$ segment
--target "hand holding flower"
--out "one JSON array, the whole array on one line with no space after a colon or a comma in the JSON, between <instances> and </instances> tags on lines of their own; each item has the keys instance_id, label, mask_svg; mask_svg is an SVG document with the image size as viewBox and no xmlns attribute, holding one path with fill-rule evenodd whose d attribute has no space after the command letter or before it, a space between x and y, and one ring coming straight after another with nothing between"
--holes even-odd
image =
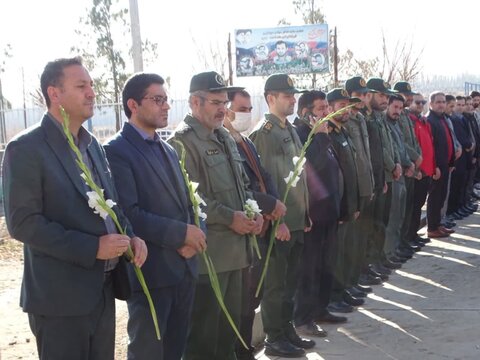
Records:
<instances>
[{"instance_id":1,"label":"hand holding flower","mask_svg":"<svg viewBox=\"0 0 480 360\"><path fill-rule=\"evenodd\" d=\"M125 252L126 252L130 243L130 239L128 236L120 234L108 234L100 237L99 242L96 258L102 260L106 260L114 258L120 256Z\"/></svg>"},{"instance_id":2,"label":"hand holding flower","mask_svg":"<svg viewBox=\"0 0 480 360\"><path fill-rule=\"evenodd\" d=\"M248 234L253 232L255 228L255 221L248 218L248 216L242 211L235 211L234 214L232 223L229 226L233 231L241 235L243 235Z\"/></svg>"},{"instance_id":3,"label":"hand holding flower","mask_svg":"<svg viewBox=\"0 0 480 360\"><path fill-rule=\"evenodd\" d=\"M206 238L205 233L199 228L195 225L187 224L187 228L186 232L184 245L188 246L197 252L201 252L207 249Z\"/></svg>"},{"instance_id":4,"label":"hand holding flower","mask_svg":"<svg viewBox=\"0 0 480 360\"><path fill-rule=\"evenodd\" d=\"M288 241L291 239L291 235L287 225L284 223L278 225L277 230L275 235L276 239L277 239L281 241Z\"/></svg>"},{"instance_id":5,"label":"hand holding flower","mask_svg":"<svg viewBox=\"0 0 480 360\"><path fill-rule=\"evenodd\" d=\"M138 237L133 237L130 241L130 243L132 250L134 254L134 258L131 260L135 265L139 267L143 266L148 254L148 250L144 240Z\"/></svg>"}]
</instances>

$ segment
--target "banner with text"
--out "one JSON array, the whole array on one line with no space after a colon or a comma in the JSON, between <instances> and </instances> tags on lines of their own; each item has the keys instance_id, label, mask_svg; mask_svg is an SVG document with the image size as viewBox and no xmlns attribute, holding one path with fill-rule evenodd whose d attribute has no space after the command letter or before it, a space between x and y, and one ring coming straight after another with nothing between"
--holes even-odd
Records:
<instances>
[{"instance_id":1,"label":"banner with text","mask_svg":"<svg viewBox=\"0 0 480 360\"><path fill-rule=\"evenodd\" d=\"M280 72L291 74L318 73L329 72L328 41L329 43L328 24L318 24L316 25L293 26L272 28L254 29L235 29L236 55L236 73L238 77L249 76L262 76Z\"/></svg>"}]
</instances>

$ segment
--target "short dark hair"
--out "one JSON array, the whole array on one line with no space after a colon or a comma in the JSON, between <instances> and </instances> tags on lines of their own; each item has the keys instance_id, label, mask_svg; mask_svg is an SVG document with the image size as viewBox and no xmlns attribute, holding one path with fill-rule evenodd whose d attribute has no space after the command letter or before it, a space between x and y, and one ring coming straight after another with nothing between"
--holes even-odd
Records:
<instances>
[{"instance_id":1,"label":"short dark hair","mask_svg":"<svg viewBox=\"0 0 480 360\"><path fill-rule=\"evenodd\" d=\"M431 93L429 97L430 103L434 102L436 97L439 96L445 96L445 93L440 91L435 91Z\"/></svg>"},{"instance_id":2,"label":"short dark hair","mask_svg":"<svg viewBox=\"0 0 480 360\"><path fill-rule=\"evenodd\" d=\"M164 85L164 79L160 75L152 73L136 73L129 78L125 83L122 93L122 101L125 114L129 120L132 114L131 111L128 107L127 103L129 99L133 99L139 104L141 104L142 100L146 93L147 88L153 84Z\"/></svg>"},{"instance_id":3,"label":"short dark hair","mask_svg":"<svg viewBox=\"0 0 480 360\"><path fill-rule=\"evenodd\" d=\"M455 98L455 96L448 94L444 97L446 97L446 101L447 103L453 101L457 100Z\"/></svg>"},{"instance_id":4,"label":"short dark hair","mask_svg":"<svg viewBox=\"0 0 480 360\"><path fill-rule=\"evenodd\" d=\"M74 57L72 58L61 58L47 63L41 75L40 81L41 85L41 90L46 102L47 108L50 108L51 102L48 95L48 87L52 86L57 87L62 85L62 81L64 76L64 68L74 65L78 65L83 66L81 57Z\"/></svg>"},{"instance_id":5,"label":"short dark hair","mask_svg":"<svg viewBox=\"0 0 480 360\"><path fill-rule=\"evenodd\" d=\"M465 101L472 100L472 97L470 96L465 96Z\"/></svg>"},{"instance_id":6,"label":"short dark hair","mask_svg":"<svg viewBox=\"0 0 480 360\"><path fill-rule=\"evenodd\" d=\"M460 100L464 100L465 102L466 98L464 96L458 95L460 96L456 96L456 100L459 101Z\"/></svg>"},{"instance_id":7,"label":"short dark hair","mask_svg":"<svg viewBox=\"0 0 480 360\"><path fill-rule=\"evenodd\" d=\"M227 93L228 99L230 102L234 100L234 99L237 94L241 96L246 98L250 98L251 97L249 93L245 90L240 90L236 91L230 92Z\"/></svg>"},{"instance_id":8,"label":"short dark hair","mask_svg":"<svg viewBox=\"0 0 480 360\"><path fill-rule=\"evenodd\" d=\"M399 95L393 95L389 96L388 104L390 105L391 104L395 101L402 101L400 102L405 103L405 98L403 96Z\"/></svg>"},{"instance_id":9,"label":"short dark hair","mask_svg":"<svg viewBox=\"0 0 480 360\"><path fill-rule=\"evenodd\" d=\"M475 90L474 90L470 92L470 95L472 98L476 97L480 97L480 92Z\"/></svg>"},{"instance_id":10,"label":"short dark hair","mask_svg":"<svg viewBox=\"0 0 480 360\"><path fill-rule=\"evenodd\" d=\"M288 47L286 42L282 40L278 40L275 44L275 49L277 46L277 45L281 44L285 44L286 47Z\"/></svg>"},{"instance_id":11,"label":"short dark hair","mask_svg":"<svg viewBox=\"0 0 480 360\"><path fill-rule=\"evenodd\" d=\"M298 116L301 116L303 108L307 108L309 111L312 110L314 105L314 101L320 99L320 100L324 100L326 99L326 95L324 92L316 90L312 90L304 93L299 97L298 102L298 108L297 112Z\"/></svg>"}]
</instances>

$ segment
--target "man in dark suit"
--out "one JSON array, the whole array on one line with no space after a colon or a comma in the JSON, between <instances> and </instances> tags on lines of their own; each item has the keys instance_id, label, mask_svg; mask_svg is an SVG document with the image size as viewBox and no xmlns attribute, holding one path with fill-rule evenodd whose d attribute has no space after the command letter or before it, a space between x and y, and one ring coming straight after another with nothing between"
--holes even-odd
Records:
<instances>
[{"instance_id":1,"label":"man in dark suit","mask_svg":"<svg viewBox=\"0 0 480 360\"><path fill-rule=\"evenodd\" d=\"M72 359L114 359L115 315L114 295L127 297L130 291L125 273L125 262L122 256L130 243L135 253L134 263L141 266L145 260L147 251L144 241L134 236L129 223L118 208L114 207L121 225L126 227L128 236L118 234L110 217L103 219L89 207L87 194L90 190L80 176L80 170L75 163L75 155L70 149L62 128L61 105L70 116L69 128L79 148L84 162L90 170L97 185L104 189L105 198L116 201L117 196L103 150L94 137L80 125L92 116L95 94L92 88L92 81L80 58L56 60L47 64L41 77L41 87L48 109L41 122L18 135L7 145L3 165L3 182L5 198L5 210L7 226L12 237L24 243L24 271L20 303L24 311L28 313L31 330L36 337L39 359L55 360Z\"/></svg>"},{"instance_id":2,"label":"man in dark suit","mask_svg":"<svg viewBox=\"0 0 480 360\"><path fill-rule=\"evenodd\" d=\"M158 136L156 129L165 127L168 123L168 100L163 86L164 82L163 78L156 74L137 73L127 80L122 95L124 110L129 122L125 123L122 130L106 143L105 147L117 188L120 194L120 203L132 225L134 231L142 236L146 241L150 255L144 266L144 274L154 302L162 334L162 340L158 341L154 335L148 304L139 287L132 280L133 294L127 302L129 311L128 331L130 340L128 348L128 359L157 359L180 360L185 347L197 273L196 253L206 248L205 235L201 229L194 225L189 204L188 192L179 164L179 159L175 150Z\"/></svg>"},{"instance_id":3,"label":"man in dark suit","mask_svg":"<svg viewBox=\"0 0 480 360\"><path fill-rule=\"evenodd\" d=\"M439 177L432 181L427 202L427 211L428 233L428 238L440 238L449 236L448 230L441 225L441 209L444 203L447 193L448 185L448 174L453 169L455 156L454 141L445 117L446 98L444 93L440 92L433 92L430 96L430 110L427 115L427 119L431 127L437 171Z\"/></svg>"},{"instance_id":4,"label":"man in dark suit","mask_svg":"<svg viewBox=\"0 0 480 360\"><path fill-rule=\"evenodd\" d=\"M295 303L295 322L296 330L308 335L325 336L326 332L317 325L316 321L332 323L342 323L348 320L344 317L334 315L327 310L332 288L333 276L333 259L336 259L336 247L338 220L340 213L341 194L343 190L343 176L331 141L328 134L328 124L325 122L318 126L312 142L307 149L306 156L307 161L305 166L309 196L309 215L313 223L311 232L307 233L305 237L299 283ZM298 116L294 122L295 127L301 142L305 144L309 134L316 122L328 115L328 103L326 99L326 94L321 91L312 90L301 95L298 101Z\"/></svg>"}]
</instances>

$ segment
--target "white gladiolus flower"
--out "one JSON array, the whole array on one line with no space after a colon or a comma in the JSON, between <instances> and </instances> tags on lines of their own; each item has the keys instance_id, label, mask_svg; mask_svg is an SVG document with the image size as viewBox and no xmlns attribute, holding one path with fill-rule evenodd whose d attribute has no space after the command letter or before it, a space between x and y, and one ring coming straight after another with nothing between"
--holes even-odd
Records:
<instances>
[{"instance_id":1,"label":"white gladiolus flower","mask_svg":"<svg viewBox=\"0 0 480 360\"><path fill-rule=\"evenodd\" d=\"M101 198L99 194L97 192L93 191L89 191L85 194L87 194L88 200L88 204L93 210L94 208L94 213L100 215L104 220L108 217L108 213L100 204ZM109 208L112 208L116 203L110 199L109 199L105 201L105 203ZM103 194L103 190L102 188L102 192Z\"/></svg>"},{"instance_id":2,"label":"white gladiolus flower","mask_svg":"<svg viewBox=\"0 0 480 360\"><path fill-rule=\"evenodd\" d=\"M194 194L195 200L198 205L201 205L206 206L206 203L205 202L196 191Z\"/></svg>"},{"instance_id":3,"label":"white gladiolus flower","mask_svg":"<svg viewBox=\"0 0 480 360\"><path fill-rule=\"evenodd\" d=\"M261 210L258 205L258 204L255 200L251 199L248 199L245 204L245 208L247 215L261 214Z\"/></svg>"},{"instance_id":4,"label":"white gladiolus flower","mask_svg":"<svg viewBox=\"0 0 480 360\"><path fill-rule=\"evenodd\" d=\"M198 182L194 182L192 181L190 182L191 186L193 192L196 192L197 188L198 188L199 184Z\"/></svg>"},{"instance_id":5,"label":"white gladiolus flower","mask_svg":"<svg viewBox=\"0 0 480 360\"><path fill-rule=\"evenodd\" d=\"M303 157L301 162L299 166L300 169L304 169L303 168L306 162L306 158L304 157ZM295 157L294 156L292 160L294 165L295 166L296 166L300 158L301 157L296 156Z\"/></svg>"},{"instance_id":6,"label":"white gladiolus flower","mask_svg":"<svg viewBox=\"0 0 480 360\"><path fill-rule=\"evenodd\" d=\"M205 221L207 218L207 214L201 211L200 207L197 208L199 218L203 219Z\"/></svg>"}]
</instances>

